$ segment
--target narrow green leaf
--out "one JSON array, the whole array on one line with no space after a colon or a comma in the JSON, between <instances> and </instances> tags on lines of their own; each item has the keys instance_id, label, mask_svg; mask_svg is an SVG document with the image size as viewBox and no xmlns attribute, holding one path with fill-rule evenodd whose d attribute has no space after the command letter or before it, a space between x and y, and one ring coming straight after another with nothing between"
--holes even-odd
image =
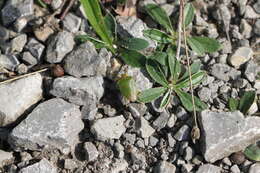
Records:
<instances>
[{"instance_id":1,"label":"narrow green leaf","mask_svg":"<svg viewBox=\"0 0 260 173\"><path fill-rule=\"evenodd\" d=\"M249 146L245 149L244 153L248 159L249 158L250 160L259 161L260 161L260 148L257 144L253 144Z\"/></svg>"},{"instance_id":2,"label":"narrow green leaf","mask_svg":"<svg viewBox=\"0 0 260 173\"><path fill-rule=\"evenodd\" d=\"M188 3L185 5L184 12L184 19L185 21L184 24L186 28L193 20L195 12L195 8L193 7L192 3Z\"/></svg>"},{"instance_id":3,"label":"narrow green leaf","mask_svg":"<svg viewBox=\"0 0 260 173\"><path fill-rule=\"evenodd\" d=\"M104 47L108 47L108 45L104 42L95 38L91 37L87 35L78 35L74 38L75 40L76 41L77 41L81 43L83 43L87 41L89 41L93 43L97 49L103 48Z\"/></svg>"},{"instance_id":4,"label":"narrow green leaf","mask_svg":"<svg viewBox=\"0 0 260 173\"><path fill-rule=\"evenodd\" d=\"M111 13L107 13L104 19L107 29L108 27L108 32L111 38L115 38L116 36L117 24L115 19Z\"/></svg>"},{"instance_id":5,"label":"narrow green leaf","mask_svg":"<svg viewBox=\"0 0 260 173\"><path fill-rule=\"evenodd\" d=\"M195 74L196 73L200 70L201 66L201 62L199 61L195 62L191 65L190 69L191 67L191 74ZM186 70L179 80L180 81L181 81L187 78L188 76L189 78L189 72L187 68Z\"/></svg>"},{"instance_id":6,"label":"narrow green leaf","mask_svg":"<svg viewBox=\"0 0 260 173\"><path fill-rule=\"evenodd\" d=\"M151 88L141 92L138 96L138 101L145 103L151 102L152 101L160 97L167 89L163 87L158 87L156 88Z\"/></svg>"},{"instance_id":7,"label":"narrow green leaf","mask_svg":"<svg viewBox=\"0 0 260 173\"><path fill-rule=\"evenodd\" d=\"M134 50L141 50L146 48L150 45L149 44L146 40L139 38L128 38L126 39L122 39L118 41L118 45L119 45L127 49Z\"/></svg>"},{"instance_id":8,"label":"narrow green leaf","mask_svg":"<svg viewBox=\"0 0 260 173\"><path fill-rule=\"evenodd\" d=\"M124 62L129 65L133 67L136 67L141 68L145 67L146 57L142 54L134 50L124 49L122 49L121 52L121 57Z\"/></svg>"},{"instance_id":9,"label":"narrow green leaf","mask_svg":"<svg viewBox=\"0 0 260 173\"><path fill-rule=\"evenodd\" d=\"M136 101L137 97L137 89L135 81L133 78L134 77L129 76L125 76L121 78L117 81L117 84L122 95L128 99L128 100L132 101Z\"/></svg>"},{"instance_id":10,"label":"narrow green leaf","mask_svg":"<svg viewBox=\"0 0 260 173\"><path fill-rule=\"evenodd\" d=\"M192 50L196 52L199 55L204 55L206 53L212 53L219 50L221 48L221 44L216 40L212 38L204 37L187 37L187 41Z\"/></svg>"},{"instance_id":11,"label":"narrow green leaf","mask_svg":"<svg viewBox=\"0 0 260 173\"><path fill-rule=\"evenodd\" d=\"M173 39L167 34L157 29L146 29L148 30L144 30L143 33L144 36L160 43L164 43L165 44L173 42Z\"/></svg>"},{"instance_id":12,"label":"narrow green leaf","mask_svg":"<svg viewBox=\"0 0 260 173\"><path fill-rule=\"evenodd\" d=\"M192 84L193 86L200 83L204 78L206 74L204 71L200 71L196 73L191 76ZM190 86L190 80L191 79L188 78L184 79L185 80L179 82L176 84L176 88L186 88Z\"/></svg>"},{"instance_id":13,"label":"narrow green leaf","mask_svg":"<svg viewBox=\"0 0 260 173\"><path fill-rule=\"evenodd\" d=\"M174 82L175 83L179 77L181 71L181 67L180 63L175 57L175 51L173 49L169 49L167 50L168 56L168 62L169 66L172 79Z\"/></svg>"},{"instance_id":14,"label":"narrow green leaf","mask_svg":"<svg viewBox=\"0 0 260 173\"><path fill-rule=\"evenodd\" d=\"M160 108L164 108L165 107L169 104L171 97L171 92L173 92L169 89L166 93L161 101L160 106Z\"/></svg>"},{"instance_id":15,"label":"narrow green leaf","mask_svg":"<svg viewBox=\"0 0 260 173\"><path fill-rule=\"evenodd\" d=\"M80 0L81 3L83 7L88 20L95 31L100 37L103 41L109 45L110 49L110 50L114 52L113 43L112 39L106 26L104 18L102 15L101 9L99 4L99 0Z\"/></svg>"},{"instance_id":16,"label":"narrow green leaf","mask_svg":"<svg viewBox=\"0 0 260 173\"><path fill-rule=\"evenodd\" d=\"M160 63L161 65L166 66L167 64L167 54L165 52L161 52L157 51L155 53L148 57L148 59L152 59Z\"/></svg>"},{"instance_id":17,"label":"narrow green leaf","mask_svg":"<svg viewBox=\"0 0 260 173\"><path fill-rule=\"evenodd\" d=\"M230 98L228 102L229 110L232 112L238 110L239 102L239 100L232 98Z\"/></svg>"},{"instance_id":18,"label":"narrow green leaf","mask_svg":"<svg viewBox=\"0 0 260 173\"><path fill-rule=\"evenodd\" d=\"M167 87L168 85L168 83L164 75L160 69L158 64L154 61L150 59L147 59L146 64L146 69L149 74L154 81L162 85L163 86Z\"/></svg>"},{"instance_id":19,"label":"narrow green leaf","mask_svg":"<svg viewBox=\"0 0 260 173\"><path fill-rule=\"evenodd\" d=\"M192 110L193 112L192 96L189 94L184 92L179 89L175 89L175 91L178 96L179 97L182 104L185 108L186 109L191 112ZM194 95L195 106L195 110L197 111L201 111L207 108L207 105L201 101L200 100L200 99L195 96Z\"/></svg>"},{"instance_id":20,"label":"narrow green leaf","mask_svg":"<svg viewBox=\"0 0 260 173\"><path fill-rule=\"evenodd\" d=\"M166 12L159 6L155 4L149 4L145 6L145 8L147 12L152 18L154 20L158 23L164 27L169 31L173 31L172 25L170 20L169 17L168 17Z\"/></svg>"},{"instance_id":21,"label":"narrow green leaf","mask_svg":"<svg viewBox=\"0 0 260 173\"><path fill-rule=\"evenodd\" d=\"M239 110L244 114L246 114L250 108L251 106L254 102L256 95L255 91L247 91L247 93L246 91L240 100L239 106Z\"/></svg>"}]
</instances>

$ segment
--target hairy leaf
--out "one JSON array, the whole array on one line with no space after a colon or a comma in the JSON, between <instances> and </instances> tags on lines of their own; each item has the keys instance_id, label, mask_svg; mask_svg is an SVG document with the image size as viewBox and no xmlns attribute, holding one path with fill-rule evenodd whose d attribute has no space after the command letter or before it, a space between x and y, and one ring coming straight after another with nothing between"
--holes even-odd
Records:
<instances>
[{"instance_id":1,"label":"hairy leaf","mask_svg":"<svg viewBox=\"0 0 260 173\"><path fill-rule=\"evenodd\" d=\"M220 43L216 40L212 38L204 37L187 37L187 41L192 50L196 52L199 55L204 55L206 53L212 53L219 50L221 47Z\"/></svg>"},{"instance_id":2,"label":"hairy leaf","mask_svg":"<svg viewBox=\"0 0 260 173\"><path fill-rule=\"evenodd\" d=\"M134 50L141 50L146 48L150 45L149 44L146 40L139 38L129 38L127 39L122 39L118 41L118 45L119 45L127 49Z\"/></svg>"},{"instance_id":3,"label":"hairy leaf","mask_svg":"<svg viewBox=\"0 0 260 173\"><path fill-rule=\"evenodd\" d=\"M152 88L142 91L138 96L138 101L145 103L151 102L152 101L160 97L167 89L164 87L158 87L156 88Z\"/></svg>"},{"instance_id":4,"label":"hairy leaf","mask_svg":"<svg viewBox=\"0 0 260 173\"><path fill-rule=\"evenodd\" d=\"M185 19L184 24L186 28L193 20L195 12L195 8L193 7L192 3L188 3L185 5L184 12L184 21Z\"/></svg>"},{"instance_id":5,"label":"hairy leaf","mask_svg":"<svg viewBox=\"0 0 260 173\"><path fill-rule=\"evenodd\" d=\"M239 100L232 98L230 98L228 102L229 110L232 112L238 110L239 102Z\"/></svg>"},{"instance_id":6,"label":"hairy leaf","mask_svg":"<svg viewBox=\"0 0 260 173\"><path fill-rule=\"evenodd\" d=\"M171 92L173 92L169 89L166 93L161 101L160 106L160 108L164 108L165 107L169 104L171 97Z\"/></svg>"},{"instance_id":7,"label":"hairy leaf","mask_svg":"<svg viewBox=\"0 0 260 173\"><path fill-rule=\"evenodd\" d=\"M143 33L144 36L160 43L165 43L163 44L170 43L174 40L169 36L169 35L157 29L146 29L148 30L144 30Z\"/></svg>"},{"instance_id":8,"label":"hairy leaf","mask_svg":"<svg viewBox=\"0 0 260 173\"><path fill-rule=\"evenodd\" d=\"M247 91L247 93L246 91L240 100L239 106L239 110L244 114L246 114L250 108L251 106L254 102L256 95L255 91Z\"/></svg>"},{"instance_id":9,"label":"hairy leaf","mask_svg":"<svg viewBox=\"0 0 260 173\"><path fill-rule=\"evenodd\" d=\"M205 72L201 71L200 71L196 73L191 76L192 84L193 85L199 84L204 78L206 74ZM190 80L191 79L188 78L184 79L185 80L179 82L176 84L176 88L186 88L190 86Z\"/></svg>"},{"instance_id":10,"label":"hairy leaf","mask_svg":"<svg viewBox=\"0 0 260 173\"><path fill-rule=\"evenodd\" d=\"M260 148L257 144L253 144L249 146L245 149L244 153L248 159L249 158L250 160L259 161L260 161Z\"/></svg>"},{"instance_id":11,"label":"hairy leaf","mask_svg":"<svg viewBox=\"0 0 260 173\"><path fill-rule=\"evenodd\" d=\"M116 38L116 36L117 24L115 19L111 13L107 13L104 19L105 21L106 27L108 28L108 32L111 38Z\"/></svg>"},{"instance_id":12,"label":"hairy leaf","mask_svg":"<svg viewBox=\"0 0 260 173\"><path fill-rule=\"evenodd\" d=\"M93 43L97 49L105 47L108 47L108 45L104 42L95 38L91 37L87 35L78 35L74 38L75 40L76 41L77 41L81 43L83 43L87 41L89 41Z\"/></svg>"},{"instance_id":13,"label":"hairy leaf","mask_svg":"<svg viewBox=\"0 0 260 173\"><path fill-rule=\"evenodd\" d=\"M173 31L172 25L170 20L169 17L168 17L166 12L159 6L155 4L149 4L145 6L145 8L147 12L152 18L154 20L165 28L169 31Z\"/></svg>"},{"instance_id":14,"label":"hairy leaf","mask_svg":"<svg viewBox=\"0 0 260 173\"><path fill-rule=\"evenodd\" d=\"M133 67L137 67L141 68L145 67L145 65L146 57L142 54L134 50L124 49L122 49L121 52L121 57L125 63Z\"/></svg>"},{"instance_id":15,"label":"hairy leaf","mask_svg":"<svg viewBox=\"0 0 260 173\"><path fill-rule=\"evenodd\" d=\"M173 49L169 49L167 50L168 56L168 62L171 75L172 79L174 82L174 83L178 80L181 70L181 66L179 62L175 57L175 51Z\"/></svg>"},{"instance_id":16,"label":"hairy leaf","mask_svg":"<svg viewBox=\"0 0 260 173\"><path fill-rule=\"evenodd\" d=\"M167 87L168 85L168 83L164 75L159 67L159 65L154 61L150 59L147 59L146 64L146 69L149 74L154 81L162 85L163 86Z\"/></svg>"},{"instance_id":17,"label":"hairy leaf","mask_svg":"<svg viewBox=\"0 0 260 173\"><path fill-rule=\"evenodd\" d=\"M196 61L198 62L195 62L190 66L191 70L191 74L195 74L196 73L200 70L201 66L201 62L200 61ZM179 80L180 81L186 79L188 76L189 78L189 72L187 68L186 70Z\"/></svg>"},{"instance_id":18,"label":"hairy leaf","mask_svg":"<svg viewBox=\"0 0 260 173\"><path fill-rule=\"evenodd\" d=\"M150 59L154 60L158 62L162 65L164 66L167 65L167 54L164 52L160 52L158 51L156 52L147 58Z\"/></svg>"},{"instance_id":19,"label":"hairy leaf","mask_svg":"<svg viewBox=\"0 0 260 173\"><path fill-rule=\"evenodd\" d=\"M185 108L186 109L191 112L192 110L193 112L192 96L189 94L180 90L181 89L175 89L175 91L178 96L179 97L182 104ZM201 111L207 108L207 105L201 101L200 100L200 99L195 96L194 95L195 106L195 110L197 111Z\"/></svg>"}]
</instances>

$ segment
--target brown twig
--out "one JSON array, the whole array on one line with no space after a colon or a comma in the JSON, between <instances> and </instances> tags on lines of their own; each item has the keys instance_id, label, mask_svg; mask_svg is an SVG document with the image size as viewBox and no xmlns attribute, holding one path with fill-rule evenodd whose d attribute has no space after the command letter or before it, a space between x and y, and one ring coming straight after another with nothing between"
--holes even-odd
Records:
<instances>
[{"instance_id":1,"label":"brown twig","mask_svg":"<svg viewBox=\"0 0 260 173\"><path fill-rule=\"evenodd\" d=\"M180 8L179 12L178 27L178 35L177 46L176 59L179 60L180 60L180 55L181 43L182 37L181 39L182 35L182 30L183 16L183 12L184 8L182 8L183 4L183 0L180 0Z\"/></svg>"},{"instance_id":2,"label":"brown twig","mask_svg":"<svg viewBox=\"0 0 260 173\"><path fill-rule=\"evenodd\" d=\"M13 81L26 77L33 75L37 73L43 72L48 70L48 68L46 68L33 72L22 75L9 79L8 79L4 81L0 82L0 85L12 82Z\"/></svg>"},{"instance_id":3,"label":"brown twig","mask_svg":"<svg viewBox=\"0 0 260 173\"><path fill-rule=\"evenodd\" d=\"M69 10L70 10L72 6L75 2L77 0L70 0L70 1L68 5L64 11L62 13L60 17L60 20L63 20L67 14Z\"/></svg>"}]
</instances>

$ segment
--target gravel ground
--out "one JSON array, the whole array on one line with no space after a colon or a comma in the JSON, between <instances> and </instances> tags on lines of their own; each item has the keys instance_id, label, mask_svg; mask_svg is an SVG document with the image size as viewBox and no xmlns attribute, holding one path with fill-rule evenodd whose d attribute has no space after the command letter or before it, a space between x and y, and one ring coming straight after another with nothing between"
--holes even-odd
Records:
<instances>
[{"instance_id":1,"label":"gravel ground","mask_svg":"<svg viewBox=\"0 0 260 173\"><path fill-rule=\"evenodd\" d=\"M33 0L7 0L0 2L1 15L0 28L0 82L13 76L25 74L47 67L52 69L0 85L0 173L140 173L190 173L260 173L260 164L246 158L242 151L249 145L260 140L260 121L259 114L260 104L256 101L250 108L247 116L238 111L229 112L227 104L229 98L238 98L246 91L254 90L260 97L260 53L260 0L221 0L217 1L199 0L193 2L197 10L194 22L190 27L195 35L204 35L218 40L222 45L222 49L215 53L199 56L192 54L192 62L201 61L203 70L207 71L206 80L194 89L196 95L210 107L199 114L199 123L202 134L198 143L193 143L190 136L193 120L192 114L184 109L177 97L173 97L167 109L159 109L156 101L148 104L143 104L135 102L126 102L122 97L116 85L114 74L127 74L133 76L140 91L153 87L153 82L141 69L124 66L120 68L121 62L104 48L97 50L91 42L80 44L74 41L74 36L85 33L95 36L81 10L79 2L75 3L64 19L60 20L52 14L62 5L62 0L55 0L49 5L50 9L41 8L35 4ZM129 36L144 38L142 33L143 29L159 27L144 11L143 6L148 3L156 3L166 10L173 20L177 20L179 7L177 1L157 0L140 0L136 6L141 18L117 16L118 32L122 37ZM156 43L146 38L149 43L148 51L156 47Z\"/></svg>"}]
</instances>

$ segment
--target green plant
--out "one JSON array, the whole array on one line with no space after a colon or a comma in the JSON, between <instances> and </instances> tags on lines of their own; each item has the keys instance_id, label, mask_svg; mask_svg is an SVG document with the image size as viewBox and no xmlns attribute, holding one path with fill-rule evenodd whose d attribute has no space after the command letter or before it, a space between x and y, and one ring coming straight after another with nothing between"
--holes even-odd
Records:
<instances>
[{"instance_id":1,"label":"green plant","mask_svg":"<svg viewBox=\"0 0 260 173\"><path fill-rule=\"evenodd\" d=\"M254 144L253 144L247 147L244 151L244 153L246 156L248 158L255 161L260 161L260 144L256 143Z\"/></svg>"},{"instance_id":2,"label":"green plant","mask_svg":"<svg viewBox=\"0 0 260 173\"><path fill-rule=\"evenodd\" d=\"M230 110L231 111L240 110L243 114L247 114L247 113L251 106L254 102L256 97L256 95L255 91L246 91L241 98L241 99L230 98L228 102L228 106Z\"/></svg>"},{"instance_id":3,"label":"green plant","mask_svg":"<svg viewBox=\"0 0 260 173\"><path fill-rule=\"evenodd\" d=\"M138 99L140 102L147 103L152 101L162 96L163 96L161 102L160 107L165 107L169 103L173 93L174 93L179 97L182 104L188 111L192 111L193 107L192 98L191 100L191 95L183 91L182 89L190 87L188 71L180 64L175 57L175 53L172 48L169 48L166 55L162 54L158 54L159 58L155 55L153 55L147 58L145 66L146 70L150 76L159 86L154 88L148 89L138 94ZM192 75L191 77L192 81L192 85L199 84L203 79L206 74L205 72L200 70L201 63L193 63L191 66L192 71ZM208 107L202 102L195 96L195 110L200 111Z\"/></svg>"}]
</instances>

